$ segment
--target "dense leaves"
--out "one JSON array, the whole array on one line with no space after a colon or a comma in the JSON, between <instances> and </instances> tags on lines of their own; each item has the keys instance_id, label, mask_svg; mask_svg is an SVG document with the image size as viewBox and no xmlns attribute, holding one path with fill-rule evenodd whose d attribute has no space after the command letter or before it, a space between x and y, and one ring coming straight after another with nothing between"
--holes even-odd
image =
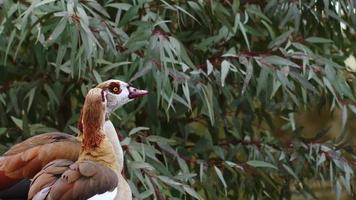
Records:
<instances>
[{"instance_id":1,"label":"dense leaves","mask_svg":"<svg viewBox=\"0 0 356 200\"><path fill-rule=\"evenodd\" d=\"M355 54L356 2L352 0L316 0L296 1L282 0L258 1L250 0L200 1L172 0L126 0L118 2L111 0L35 0L31 2L9 0L2 2L0 32L0 152L5 151L13 144L33 135L53 130L59 130L74 134L79 113L85 93L97 83L111 78L123 80L150 91L150 95L117 111L112 118L122 136L126 154L127 175L135 197L139 199L153 198L160 199L290 199L293 193L298 193L307 198L317 196L310 186L311 180L331 183L338 199L345 190L349 196L355 196L352 184L354 179L355 153L352 144L347 140L352 131L352 121L356 113L356 79ZM328 137L330 126L324 123L322 115L312 118L311 122L324 124L319 129L308 129L301 117L303 112L315 110L338 114L341 128Z\"/></svg>"}]
</instances>

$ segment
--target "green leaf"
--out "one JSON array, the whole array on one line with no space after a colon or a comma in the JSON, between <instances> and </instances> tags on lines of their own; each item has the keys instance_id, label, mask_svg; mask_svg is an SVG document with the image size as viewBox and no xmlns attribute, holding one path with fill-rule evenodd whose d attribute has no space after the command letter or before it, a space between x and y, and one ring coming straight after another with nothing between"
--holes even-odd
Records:
<instances>
[{"instance_id":1,"label":"green leaf","mask_svg":"<svg viewBox=\"0 0 356 200\"><path fill-rule=\"evenodd\" d=\"M87 2L90 6L90 7L94 9L101 14L108 18L110 18L110 17L109 13L105 10L106 9L102 7L98 2L94 0L91 0Z\"/></svg>"},{"instance_id":2,"label":"green leaf","mask_svg":"<svg viewBox=\"0 0 356 200\"><path fill-rule=\"evenodd\" d=\"M294 67L299 68L299 66L293 62L289 60L279 56L273 55L272 56L268 56L263 58L262 59L261 61L271 64L275 65L286 66L290 66Z\"/></svg>"},{"instance_id":3,"label":"green leaf","mask_svg":"<svg viewBox=\"0 0 356 200\"><path fill-rule=\"evenodd\" d=\"M245 27L241 22L240 19L240 15L238 14L237 13L236 17L235 21L236 19L238 23L238 25L243 36L246 44L247 45L247 49L250 50L250 45L247 35Z\"/></svg>"},{"instance_id":4,"label":"green leaf","mask_svg":"<svg viewBox=\"0 0 356 200\"><path fill-rule=\"evenodd\" d=\"M293 172L292 168L284 164L282 164L282 165L290 175L292 175L296 180L300 181L298 177L294 171Z\"/></svg>"},{"instance_id":5,"label":"green leaf","mask_svg":"<svg viewBox=\"0 0 356 200\"><path fill-rule=\"evenodd\" d=\"M124 15L119 23L119 27L126 25L128 22L138 17L137 15L138 9L139 11L139 6L133 6L129 8L129 9Z\"/></svg>"},{"instance_id":6,"label":"green leaf","mask_svg":"<svg viewBox=\"0 0 356 200\"><path fill-rule=\"evenodd\" d=\"M224 187L225 192L225 196L227 193L227 185L222 173L220 169L215 166L214 167L215 171L220 180Z\"/></svg>"},{"instance_id":7,"label":"green leaf","mask_svg":"<svg viewBox=\"0 0 356 200\"><path fill-rule=\"evenodd\" d=\"M206 60L207 66L207 75L210 75L214 68L212 64L209 60Z\"/></svg>"},{"instance_id":8,"label":"green leaf","mask_svg":"<svg viewBox=\"0 0 356 200\"><path fill-rule=\"evenodd\" d=\"M278 168L270 163L264 161L256 160L249 160L251 161L247 161L247 164L252 166L255 167L268 168L272 168L277 170Z\"/></svg>"},{"instance_id":9,"label":"green leaf","mask_svg":"<svg viewBox=\"0 0 356 200\"><path fill-rule=\"evenodd\" d=\"M318 92L314 86L306 79L301 75L294 72L290 72L290 75L300 83L301 83L302 86L307 89L315 93L319 93Z\"/></svg>"},{"instance_id":10,"label":"green leaf","mask_svg":"<svg viewBox=\"0 0 356 200\"><path fill-rule=\"evenodd\" d=\"M8 43L5 55L4 64L8 63L7 62L8 55L10 50L11 45L14 45L12 44L16 35L16 30L12 30L11 34L8 40Z\"/></svg>"},{"instance_id":11,"label":"green leaf","mask_svg":"<svg viewBox=\"0 0 356 200\"><path fill-rule=\"evenodd\" d=\"M246 68L246 73L244 82L243 87L241 93L243 95L247 89L248 86L252 77L253 73L253 66L252 61L250 58L249 61L245 64Z\"/></svg>"},{"instance_id":12,"label":"green leaf","mask_svg":"<svg viewBox=\"0 0 356 200\"><path fill-rule=\"evenodd\" d=\"M47 43L51 43L55 41L56 41L57 38L61 35L65 28L67 23L67 19L66 18L62 18L59 22L56 27L48 38L46 42Z\"/></svg>"},{"instance_id":13,"label":"green leaf","mask_svg":"<svg viewBox=\"0 0 356 200\"><path fill-rule=\"evenodd\" d=\"M150 130L150 128L146 127L136 127L132 129L131 130L128 135L131 136L139 132L144 131Z\"/></svg>"},{"instance_id":14,"label":"green leaf","mask_svg":"<svg viewBox=\"0 0 356 200\"><path fill-rule=\"evenodd\" d=\"M100 75L99 74L96 70L93 70L93 74L97 83L99 83L103 82Z\"/></svg>"},{"instance_id":15,"label":"green leaf","mask_svg":"<svg viewBox=\"0 0 356 200\"><path fill-rule=\"evenodd\" d=\"M28 102L27 111L28 113L30 109L33 102L34 96L36 91L36 87L32 88L26 95L25 98L28 98Z\"/></svg>"},{"instance_id":16,"label":"green leaf","mask_svg":"<svg viewBox=\"0 0 356 200\"><path fill-rule=\"evenodd\" d=\"M202 87L202 91L204 99L204 103L205 103L208 110L210 121L213 125L215 120L214 114L212 98L213 100L213 93L211 85L207 85Z\"/></svg>"},{"instance_id":17,"label":"green leaf","mask_svg":"<svg viewBox=\"0 0 356 200\"><path fill-rule=\"evenodd\" d=\"M190 195L196 199L201 200L199 199L203 199L202 198L193 188L188 186L189 185L183 185L184 190Z\"/></svg>"},{"instance_id":18,"label":"green leaf","mask_svg":"<svg viewBox=\"0 0 356 200\"><path fill-rule=\"evenodd\" d=\"M106 63L109 65L106 65L103 71L103 72L107 72L116 68L131 64L132 64L132 62L126 61L122 62L112 63ZM145 70L147 70L151 69L149 68L147 69ZM142 76L141 73L140 75Z\"/></svg>"},{"instance_id":19,"label":"green leaf","mask_svg":"<svg viewBox=\"0 0 356 200\"><path fill-rule=\"evenodd\" d=\"M177 182L171 178L166 176L157 176L157 178L158 178L165 183L172 186L179 186L183 184L178 182Z\"/></svg>"},{"instance_id":20,"label":"green leaf","mask_svg":"<svg viewBox=\"0 0 356 200\"><path fill-rule=\"evenodd\" d=\"M185 97L188 103L188 107L191 111L192 108L191 107L190 92L187 80L183 85L182 83L182 89Z\"/></svg>"},{"instance_id":21,"label":"green leaf","mask_svg":"<svg viewBox=\"0 0 356 200\"><path fill-rule=\"evenodd\" d=\"M59 100L58 98L52 89L53 88L51 88L46 84L45 83L44 88L47 93L50 100L58 105L59 105Z\"/></svg>"},{"instance_id":22,"label":"green leaf","mask_svg":"<svg viewBox=\"0 0 356 200\"><path fill-rule=\"evenodd\" d=\"M230 67L230 63L228 61L224 60L221 64L221 84L224 88L225 82L225 80L229 71Z\"/></svg>"},{"instance_id":23,"label":"green leaf","mask_svg":"<svg viewBox=\"0 0 356 200\"><path fill-rule=\"evenodd\" d=\"M166 138L164 137L159 136L155 135L151 135L145 138L147 139L147 140L152 142L156 142L161 144L165 144L174 143L175 141L176 140ZM141 128L143 128L142 126Z\"/></svg>"},{"instance_id":24,"label":"green leaf","mask_svg":"<svg viewBox=\"0 0 356 200\"><path fill-rule=\"evenodd\" d=\"M12 116L11 117L12 121L16 124L16 126L22 130L23 130L23 121L20 119L16 118Z\"/></svg>"},{"instance_id":25,"label":"green leaf","mask_svg":"<svg viewBox=\"0 0 356 200\"><path fill-rule=\"evenodd\" d=\"M109 3L111 4L107 4L106 7L111 7L116 8L122 10L127 10L125 11L129 10L130 7L132 7L132 5L128 3Z\"/></svg>"},{"instance_id":26,"label":"green leaf","mask_svg":"<svg viewBox=\"0 0 356 200\"><path fill-rule=\"evenodd\" d=\"M287 41L289 37L293 31L294 30L290 30L282 34L269 43L268 46L269 49L275 48L280 46Z\"/></svg>"},{"instance_id":27,"label":"green leaf","mask_svg":"<svg viewBox=\"0 0 356 200\"><path fill-rule=\"evenodd\" d=\"M333 42L332 40L320 37L311 37L304 39L308 42L313 43L333 43Z\"/></svg>"},{"instance_id":28,"label":"green leaf","mask_svg":"<svg viewBox=\"0 0 356 200\"><path fill-rule=\"evenodd\" d=\"M187 11L181 7L177 5L175 5L176 8L184 13L196 21L197 23L202 24L198 21L200 20L198 20L191 14Z\"/></svg>"},{"instance_id":29,"label":"green leaf","mask_svg":"<svg viewBox=\"0 0 356 200\"><path fill-rule=\"evenodd\" d=\"M141 161L133 161L129 163L129 166L134 169L141 169L154 170L154 169L149 163Z\"/></svg>"}]
</instances>

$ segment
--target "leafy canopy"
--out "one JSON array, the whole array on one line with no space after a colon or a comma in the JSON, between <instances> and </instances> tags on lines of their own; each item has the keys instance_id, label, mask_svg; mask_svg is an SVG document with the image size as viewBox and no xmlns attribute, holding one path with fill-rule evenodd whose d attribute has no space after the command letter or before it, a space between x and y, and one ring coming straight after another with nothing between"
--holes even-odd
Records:
<instances>
[{"instance_id":1,"label":"leafy canopy","mask_svg":"<svg viewBox=\"0 0 356 200\"><path fill-rule=\"evenodd\" d=\"M59 130L71 133L77 132L76 123L85 93L97 83L112 78L123 80L150 91L150 95L117 111L112 119L119 129L121 135L127 136L122 142L126 150L126 174L135 197L139 199L152 198L161 199L271 199L290 198L293 192L313 197L315 192L309 187L310 179L333 183L338 198L343 190L354 195L351 185L354 175L355 156L353 148L343 142L347 136L348 117L356 113L355 93L356 83L354 63L347 68L344 63L345 59L355 55L356 2L348 0L310 0L300 1L278 0L223 0L199 0L195 1L179 0L124 0L119 2L110 0L36 0L29 2L8 0L3 2L0 17L0 123L0 151L5 151L14 143L33 135L53 130ZM320 140L328 130L307 133L316 136L308 139L301 132L304 125L297 120L297 113L303 110L308 111L323 104L328 111L341 112L341 130L336 139Z\"/></svg>"}]
</instances>

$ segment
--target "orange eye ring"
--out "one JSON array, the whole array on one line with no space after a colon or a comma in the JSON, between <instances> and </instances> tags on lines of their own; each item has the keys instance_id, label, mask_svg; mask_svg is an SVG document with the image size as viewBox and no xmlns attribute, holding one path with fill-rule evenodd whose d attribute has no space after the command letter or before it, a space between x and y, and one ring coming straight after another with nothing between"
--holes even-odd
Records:
<instances>
[{"instance_id":1,"label":"orange eye ring","mask_svg":"<svg viewBox=\"0 0 356 200\"><path fill-rule=\"evenodd\" d=\"M110 90L114 93L117 94L121 92L119 87L114 87Z\"/></svg>"}]
</instances>

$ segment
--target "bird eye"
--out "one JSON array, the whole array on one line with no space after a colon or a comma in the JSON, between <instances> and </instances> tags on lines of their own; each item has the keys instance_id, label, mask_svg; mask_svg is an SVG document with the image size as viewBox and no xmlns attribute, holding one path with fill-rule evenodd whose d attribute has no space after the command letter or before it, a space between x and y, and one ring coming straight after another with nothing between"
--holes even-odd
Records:
<instances>
[{"instance_id":1,"label":"bird eye","mask_svg":"<svg viewBox=\"0 0 356 200\"><path fill-rule=\"evenodd\" d=\"M111 90L113 93L118 94L121 92L119 87L113 87Z\"/></svg>"}]
</instances>

